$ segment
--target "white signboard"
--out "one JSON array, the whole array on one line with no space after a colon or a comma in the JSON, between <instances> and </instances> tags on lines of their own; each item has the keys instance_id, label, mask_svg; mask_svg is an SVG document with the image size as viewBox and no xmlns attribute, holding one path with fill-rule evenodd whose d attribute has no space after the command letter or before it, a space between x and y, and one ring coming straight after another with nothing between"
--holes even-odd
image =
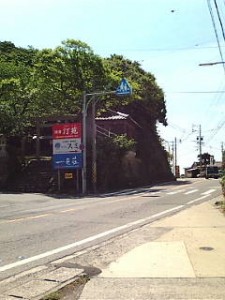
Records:
<instances>
[{"instance_id":1,"label":"white signboard","mask_svg":"<svg viewBox=\"0 0 225 300\"><path fill-rule=\"evenodd\" d=\"M76 153L80 153L81 151L81 138L77 138L75 139L61 139L53 140L53 154L59 154Z\"/></svg>"}]
</instances>

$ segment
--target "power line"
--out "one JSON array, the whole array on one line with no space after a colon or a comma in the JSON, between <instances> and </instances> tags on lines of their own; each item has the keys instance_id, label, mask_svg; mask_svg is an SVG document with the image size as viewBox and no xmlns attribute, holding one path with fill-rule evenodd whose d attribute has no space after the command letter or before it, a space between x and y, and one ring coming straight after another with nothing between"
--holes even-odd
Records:
<instances>
[{"instance_id":1,"label":"power line","mask_svg":"<svg viewBox=\"0 0 225 300\"><path fill-rule=\"evenodd\" d=\"M180 92L170 92L172 93L176 93L174 94L178 93L179 95L179 93L184 94L201 94L199 93L206 94L221 93L225 93L225 91L182 91Z\"/></svg>"},{"instance_id":2,"label":"power line","mask_svg":"<svg viewBox=\"0 0 225 300\"><path fill-rule=\"evenodd\" d=\"M207 120L207 128L214 128L215 126L215 122L219 121L218 120L218 113L213 113L216 108L216 110L218 109L218 105L224 101L224 97L223 93L216 93L216 94L212 96L209 104L207 105L203 105L202 108L202 115L204 115ZM225 86L224 78L223 77L223 82L221 81L218 87L218 90L224 90ZM212 129L209 129L210 132L212 132Z\"/></svg>"},{"instance_id":3,"label":"power line","mask_svg":"<svg viewBox=\"0 0 225 300\"><path fill-rule=\"evenodd\" d=\"M219 10L217 3L217 2L218 1L214 0L214 3L216 8L217 14L219 21L222 33L223 38L225 41L225 34L222 21Z\"/></svg>"},{"instance_id":4,"label":"power line","mask_svg":"<svg viewBox=\"0 0 225 300\"><path fill-rule=\"evenodd\" d=\"M177 51L198 50L211 49L215 49L219 47L217 46L199 46L199 44L196 44L196 45L184 47L174 48L135 48L117 49L112 49L109 51L122 52L164 52ZM225 46L221 46L221 48L224 48Z\"/></svg>"},{"instance_id":5,"label":"power line","mask_svg":"<svg viewBox=\"0 0 225 300\"><path fill-rule=\"evenodd\" d=\"M225 124L224 116L221 121L218 123L217 127L213 130L211 134L208 138L206 142L208 144L211 140L215 138L215 137L221 129Z\"/></svg>"},{"instance_id":6,"label":"power line","mask_svg":"<svg viewBox=\"0 0 225 300\"><path fill-rule=\"evenodd\" d=\"M224 61L222 52L220 43L219 38L218 31L217 33L216 23L214 18L213 11L210 1L211 0L207 0L208 6L212 21L214 30L216 37L217 42L220 55L222 61ZM224 74L225 72L225 67L223 63Z\"/></svg>"}]
</instances>

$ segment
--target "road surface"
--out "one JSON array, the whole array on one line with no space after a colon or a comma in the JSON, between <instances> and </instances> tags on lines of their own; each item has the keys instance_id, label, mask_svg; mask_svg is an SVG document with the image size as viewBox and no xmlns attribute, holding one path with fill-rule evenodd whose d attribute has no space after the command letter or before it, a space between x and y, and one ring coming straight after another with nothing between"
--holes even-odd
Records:
<instances>
[{"instance_id":1,"label":"road surface","mask_svg":"<svg viewBox=\"0 0 225 300\"><path fill-rule=\"evenodd\" d=\"M211 179L207 180L199 178L197 179L183 179L176 182L156 185L149 187L110 194L81 198L50 196L39 194L0 194L0 279L8 277L32 267L47 263L53 260L73 253L80 250L99 243L110 238L143 225L170 214L172 214L191 206L216 197L221 194L221 188L219 180Z\"/></svg>"}]
</instances>

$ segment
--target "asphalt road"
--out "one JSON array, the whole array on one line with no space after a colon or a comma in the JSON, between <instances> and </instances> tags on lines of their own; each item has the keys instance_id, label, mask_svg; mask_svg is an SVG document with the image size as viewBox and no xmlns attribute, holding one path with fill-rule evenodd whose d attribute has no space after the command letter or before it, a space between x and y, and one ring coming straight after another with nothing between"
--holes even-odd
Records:
<instances>
[{"instance_id":1,"label":"asphalt road","mask_svg":"<svg viewBox=\"0 0 225 300\"><path fill-rule=\"evenodd\" d=\"M125 191L120 193L81 198L50 196L39 194L0 194L0 279L2 279L28 269L32 267L47 263L53 260L73 253L132 229L178 211L213 198L221 194L221 188L219 180L192 179L188 180L183 179L176 182L129 191Z\"/></svg>"}]
</instances>

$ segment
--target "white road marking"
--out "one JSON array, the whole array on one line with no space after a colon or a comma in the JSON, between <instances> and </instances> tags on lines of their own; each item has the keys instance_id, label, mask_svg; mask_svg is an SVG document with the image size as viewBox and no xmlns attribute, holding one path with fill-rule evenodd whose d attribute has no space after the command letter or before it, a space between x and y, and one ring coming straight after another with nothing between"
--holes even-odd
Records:
<instances>
[{"instance_id":1,"label":"white road marking","mask_svg":"<svg viewBox=\"0 0 225 300\"><path fill-rule=\"evenodd\" d=\"M159 191L155 192L149 192L150 197L152 195L160 194L161 192L162 191Z\"/></svg>"},{"instance_id":2,"label":"white road marking","mask_svg":"<svg viewBox=\"0 0 225 300\"><path fill-rule=\"evenodd\" d=\"M179 193L176 191L171 192L165 193L168 195L173 195Z\"/></svg>"},{"instance_id":3,"label":"white road marking","mask_svg":"<svg viewBox=\"0 0 225 300\"><path fill-rule=\"evenodd\" d=\"M75 211L78 209L76 208L72 208L64 210L63 210L58 213L64 213L68 212Z\"/></svg>"},{"instance_id":4,"label":"white road marking","mask_svg":"<svg viewBox=\"0 0 225 300\"><path fill-rule=\"evenodd\" d=\"M51 250L35 256L19 261L0 267L0 272L3 272L7 270L27 264L53 255L74 248L88 243L110 235L114 233L116 233L125 229L131 228L132 226L137 225L144 223L153 219L167 214L171 212L173 212L179 210L184 207L184 205L180 205L175 207L153 215L146 218L140 219L118 227L112 229L98 234L87 238L68 245Z\"/></svg>"},{"instance_id":5,"label":"white road marking","mask_svg":"<svg viewBox=\"0 0 225 300\"><path fill-rule=\"evenodd\" d=\"M191 190L183 194L185 194L186 195L194 193L198 191L198 189L193 189L195 190Z\"/></svg>"},{"instance_id":6,"label":"white road marking","mask_svg":"<svg viewBox=\"0 0 225 300\"><path fill-rule=\"evenodd\" d=\"M187 204L192 204L201 200L209 196L209 194L207 195L205 195L201 197L194 200L188 202Z\"/></svg>"},{"instance_id":7,"label":"white road marking","mask_svg":"<svg viewBox=\"0 0 225 300\"><path fill-rule=\"evenodd\" d=\"M169 195L173 195L179 193L181 193L185 191L183 188L182 190L178 190L171 192L166 193Z\"/></svg>"},{"instance_id":8,"label":"white road marking","mask_svg":"<svg viewBox=\"0 0 225 300\"><path fill-rule=\"evenodd\" d=\"M180 189L182 190L178 190L177 192L181 193L186 191L186 189Z\"/></svg>"},{"instance_id":9,"label":"white road marking","mask_svg":"<svg viewBox=\"0 0 225 300\"><path fill-rule=\"evenodd\" d=\"M215 191L215 189L211 189L203 193L200 194L202 195L206 195L210 194Z\"/></svg>"}]
</instances>

